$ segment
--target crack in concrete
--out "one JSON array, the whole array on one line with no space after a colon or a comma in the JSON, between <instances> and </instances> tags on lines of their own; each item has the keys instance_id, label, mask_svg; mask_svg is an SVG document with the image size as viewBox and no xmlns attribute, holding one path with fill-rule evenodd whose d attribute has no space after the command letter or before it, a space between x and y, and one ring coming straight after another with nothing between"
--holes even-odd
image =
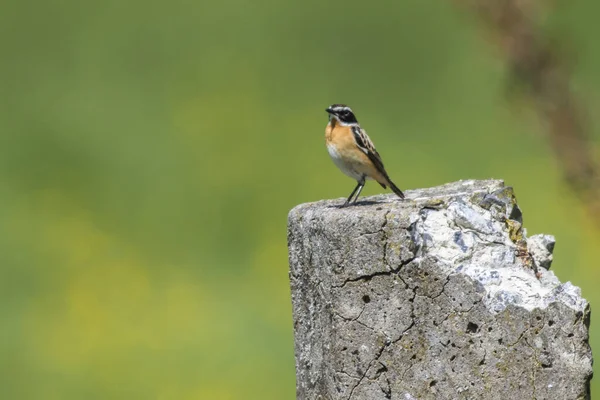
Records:
<instances>
[{"instance_id":1,"label":"crack in concrete","mask_svg":"<svg viewBox=\"0 0 600 400\"><path fill-rule=\"evenodd\" d=\"M334 310L332 310L332 313L335 315L333 316L338 316L344 320L348 322L360 322L358 321L357 321L362 315L365 310L366 306L363 306L358 316L354 318L349 318L344 316L338 312Z\"/></svg>"},{"instance_id":2,"label":"crack in concrete","mask_svg":"<svg viewBox=\"0 0 600 400\"><path fill-rule=\"evenodd\" d=\"M365 377L369 380L376 380L380 377L378 376L372 379L368 378L367 375L373 363L377 362L381 365L387 370L387 366L379 360L382 356L385 349L401 340L411 328L415 326L415 319L413 318L410 325L400 334L398 338L392 341L391 339L384 334L386 337L386 341L381 347L374 359L370 361L364 373L357 383L351 390L348 400L351 399L354 392L359 385L364 381ZM390 387L390 399L391 397L391 385ZM360 322L361 321L355 321Z\"/></svg>"},{"instance_id":3,"label":"crack in concrete","mask_svg":"<svg viewBox=\"0 0 600 400\"><path fill-rule=\"evenodd\" d=\"M520 343L520 342L527 333L533 328L531 327L530 327L521 332L521 333L519 337L515 342L506 344L507 347L513 347L518 344Z\"/></svg>"},{"instance_id":4,"label":"crack in concrete","mask_svg":"<svg viewBox=\"0 0 600 400\"><path fill-rule=\"evenodd\" d=\"M375 373L375 375L371 378L367 376L366 379L373 383L378 383L381 391L383 392L386 399L391 399L391 387L389 379L386 373L388 370L387 368L381 361L377 360L380 366ZM385 379L386 387L382 386L380 379L382 375Z\"/></svg>"},{"instance_id":5,"label":"crack in concrete","mask_svg":"<svg viewBox=\"0 0 600 400\"><path fill-rule=\"evenodd\" d=\"M348 399L349 400L352 398L354 392L359 385L360 385L367 375L370 369L372 364L376 361L378 361L386 347L390 344L387 340L386 343L383 344L378 352L376 357L369 363L363 374L360 378L358 382L354 385L350 392Z\"/></svg>"},{"instance_id":6,"label":"crack in concrete","mask_svg":"<svg viewBox=\"0 0 600 400\"><path fill-rule=\"evenodd\" d=\"M381 224L380 231L384 235L383 242L383 248L382 261L386 266L387 264L387 250L389 239L389 237L385 229L387 225L388 221L388 215L390 214L391 210L387 210L384 216L382 226Z\"/></svg>"},{"instance_id":7,"label":"crack in concrete","mask_svg":"<svg viewBox=\"0 0 600 400\"><path fill-rule=\"evenodd\" d=\"M358 380L351 390L348 400L350 400L357 387L366 379L372 381L377 381L383 372L387 371L387 366L379 360L387 347L400 341L416 323L415 319L413 318L410 325L405 329L402 332L397 339L391 340L385 333L381 332L386 338L386 342L381 347L374 358L370 361L361 377L356 377L351 375L344 371L339 371L350 377ZM376 376L372 379L367 376L374 362L378 362L386 370L380 370L376 371ZM381 388L387 398L391 398L391 387L389 384L389 380L386 375L387 382L390 389L389 393L385 391ZM376 332L378 332L373 328L357 320L351 320ZM346 320L351 321L341 316L339 316Z\"/></svg>"},{"instance_id":8,"label":"crack in concrete","mask_svg":"<svg viewBox=\"0 0 600 400\"><path fill-rule=\"evenodd\" d=\"M352 379L358 379L361 377L352 375L351 374L343 370L337 370L334 372L338 373L343 374Z\"/></svg>"},{"instance_id":9,"label":"crack in concrete","mask_svg":"<svg viewBox=\"0 0 600 400\"><path fill-rule=\"evenodd\" d=\"M452 275L451 273L447 275L446 276L445 278L446 280L443 285L442 288L438 294L434 296L427 296L425 293L425 296L430 298L430 299L434 300L438 298L443 294L445 294L445 291L446 287L448 284Z\"/></svg>"},{"instance_id":10,"label":"crack in concrete","mask_svg":"<svg viewBox=\"0 0 600 400\"><path fill-rule=\"evenodd\" d=\"M387 271L379 271L369 274L347 279L340 285L332 287L339 288L343 288L346 284L363 280L369 280L375 277L380 276L390 276L397 273L405 266L416 259L414 257L400 263L398 267Z\"/></svg>"}]
</instances>

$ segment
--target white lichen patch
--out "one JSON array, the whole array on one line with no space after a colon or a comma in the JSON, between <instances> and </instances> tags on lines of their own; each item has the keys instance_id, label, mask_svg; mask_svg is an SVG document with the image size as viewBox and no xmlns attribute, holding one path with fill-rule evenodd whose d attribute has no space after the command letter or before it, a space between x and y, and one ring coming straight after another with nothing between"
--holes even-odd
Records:
<instances>
[{"instance_id":1,"label":"white lichen patch","mask_svg":"<svg viewBox=\"0 0 600 400\"><path fill-rule=\"evenodd\" d=\"M562 284L552 272L546 270L552 259L552 250L554 246L554 238L549 235L536 235L526 240L528 249L536 264L543 268L538 271L539 278L533 269L527 267L516 257L517 247L511 240L507 225L493 218L489 211L459 199L450 203L447 207L439 210L427 209L420 213L421 218L417 223L417 230L421 243L421 255L434 254L447 268L449 273L459 273L464 274L481 283L486 291L485 300L491 311L500 312L511 304L530 310L537 308L544 308L554 301L562 301L574 309L584 309L587 303L581 296L580 290L569 282Z\"/></svg>"}]
</instances>

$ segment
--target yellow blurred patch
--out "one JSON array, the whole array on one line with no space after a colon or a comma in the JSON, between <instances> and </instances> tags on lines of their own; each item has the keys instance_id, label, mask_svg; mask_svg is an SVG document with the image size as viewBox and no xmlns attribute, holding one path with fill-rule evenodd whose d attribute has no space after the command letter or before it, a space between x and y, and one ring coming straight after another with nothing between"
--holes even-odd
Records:
<instances>
[{"instance_id":1,"label":"yellow blurred patch","mask_svg":"<svg viewBox=\"0 0 600 400\"><path fill-rule=\"evenodd\" d=\"M123 372L119 360L142 354L144 358L160 357L172 350L188 346L202 347L228 338L225 333L233 331L227 320L219 317L218 302L209 290L173 266L165 265L157 266L146 260L142 254L126 244L122 239L101 230L95 225L91 213L69 202L61 204L60 197L52 194L50 202L44 202L49 198L45 192L41 199L45 224L41 225L39 242L59 263L55 271L60 283L54 290L32 300L30 310L24 317L24 329L26 338L44 369L66 373L76 373L82 370L93 371L96 379L107 384L118 382ZM151 275L152 270L169 272L160 277ZM153 364L161 364L154 359Z\"/></svg>"}]
</instances>

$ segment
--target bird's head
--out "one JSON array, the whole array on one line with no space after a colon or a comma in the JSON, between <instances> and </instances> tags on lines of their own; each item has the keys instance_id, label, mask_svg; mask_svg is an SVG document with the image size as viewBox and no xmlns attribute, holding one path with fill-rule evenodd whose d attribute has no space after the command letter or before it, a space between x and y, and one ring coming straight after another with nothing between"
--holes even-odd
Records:
<instances>
[{"instance_id":1,"label":"bird's head","mask_svg":"<svg viewBox=\"0 0 600 400\"><path fill-rule=\"evenodd\" d=\"M358 123L356 118L351 108L345 105L341 104L333 104L326 109L326 111L329 115L329 119L332 124L338 122L342 125L357 125Z\"/></svg>"}]
</instances>

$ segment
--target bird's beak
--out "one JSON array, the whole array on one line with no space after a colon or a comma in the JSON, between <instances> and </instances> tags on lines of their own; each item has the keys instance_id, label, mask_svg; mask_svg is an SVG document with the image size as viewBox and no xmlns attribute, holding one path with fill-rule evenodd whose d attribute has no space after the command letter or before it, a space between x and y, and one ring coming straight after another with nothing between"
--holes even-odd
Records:
<instances>
[{"instance_id":1,"label":"bird's beak","mask_svg":"<svg viewBox=\"0 0 600 400\"><path fill-rule=\"evenodd\" d=\"M330 114L333 114L333 111L329 106L325 111Z\"/></svg>"}]
</instances>

